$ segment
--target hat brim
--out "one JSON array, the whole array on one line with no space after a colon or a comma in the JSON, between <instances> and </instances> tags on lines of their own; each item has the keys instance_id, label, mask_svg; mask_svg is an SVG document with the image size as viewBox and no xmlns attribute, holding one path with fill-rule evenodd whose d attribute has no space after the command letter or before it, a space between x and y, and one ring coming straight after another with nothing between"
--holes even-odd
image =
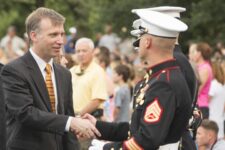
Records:
<instances>
[{"instance_id":1,"label":"hat brim","mask_svg":"<svg viewBox=\"0 0 225 150\"><path fill-rule=\"evenodd\" d=\"M140 39L141 38L137 39L137 40L133 42L133 46L135 47L139 47Z\"/></svg>"}]
</instances>

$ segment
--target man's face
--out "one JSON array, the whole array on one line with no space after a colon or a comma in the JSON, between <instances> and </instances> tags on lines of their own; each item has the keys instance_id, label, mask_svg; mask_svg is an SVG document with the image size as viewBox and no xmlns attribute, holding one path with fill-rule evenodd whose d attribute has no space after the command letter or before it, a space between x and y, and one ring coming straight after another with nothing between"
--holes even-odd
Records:
<instances>
[{"instance_id":1,"label":"man's face","mask_svg":"<svg viewBox=\"0 0 225 150\"><path fill-rule=\"evenodd\" d=\"M61 48L60 53L58 57L59 61L62 66L66 67L67 63L68 65L68 60L66 58L62 49Z\"/></svg>"},{"instance_id":2,"label":"man's face","mask_svg":"<svg viewBox=\"0 0 225 150\"><path fill-rule=\"evenodd\" d=\"M114 69L112 76L113 82L117 84L118 82L119 84L119 82L122 78L121 74L120 76Z\"/></svg>"},{"instance_id":3,"label":"man's face","mask_svg":"<svg viewBox=\"0 0 225 150\"><path fill-rule=\"evenodd\" d=\"M47 19L42 19L39 25L39 30L34 32L36 33L35 34L32 40L33 42L33 46L39 54L39 56L48 61L52 58L56 57L56 56L60 55L60 51L63 45L64 33L65 35L63 24L56 25L54 26L51 21L52 20L45 18Z\"/></svg>"},{"instance_id":4,"label":"man's face","mask_svg":"<svg viewBox=\"0 0 225 150\"><path fill-rule=\"evenodd\" d=\"M209 137L210 139L208 131L202 127L201 126L197 129L196 142L198 145L199 146L207 146L209 143Z\"/></svg>"},{"instance_id":5,"label":"man's face","mask_svg":"<svg viewBox=\"0 0 225 150\"><path fill-rule=\"evenodd\" d=\"M11 38L13 38L16 34L17 33L13 30L12 30L8 32L8 36Z\"/></svg>"},{"instance_id":6,"label":"man's face","mask_svg":"<svg viewBox=\"0 0 225 150\"><path fill-rule=\"evenodd\" d=\"M147 53L147 49L146 51L148 44L147 46L147 42L146 35L142 35L144 36L140 37L139 46L138 53L141 60L146 60Z\"/></svg>"},{"instance_id":7,"label":"man's face","mask_svg":"<svg viewBox=\"0 0 225 150\"><path fill-rule=\"evenodd\" d=\"M86 65L90 63L92 61L93 55L94 50L90 48L89 44L84 42L80 43L76 46L76 53L78 61L81 65Z\"/></svg>"}]
</instances>

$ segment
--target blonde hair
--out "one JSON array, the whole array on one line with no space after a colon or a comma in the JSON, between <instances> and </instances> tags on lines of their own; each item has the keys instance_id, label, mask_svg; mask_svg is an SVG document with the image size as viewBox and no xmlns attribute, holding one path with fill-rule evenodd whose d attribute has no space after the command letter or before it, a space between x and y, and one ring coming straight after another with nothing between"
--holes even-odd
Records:
<instances>
[{"instance_id":1,"label":"blonde hair","mask_svg":"<svg viewBox=\"0 0 225 150\"><path fill-rule=\"evenodd\" d=\"M224 79L225 81L224 75L224 71L223 73L222 67L220 63L221 62L216 61L212 61L211 63L213 75L214 77L219 83L224 84L225 83Z\"/></svg>"},{"instance_id":2,"label":"blonde hair","mask_svg":"<svg viewBox=\"0 0 225 150\"><path fill-rule=\"evenodd\" d=\"M52 9L41 7L35 10L27 17L25 22L26 30L26 31L28 35L29 40L30 42L30 37L29 33L32 31L38 31L40 28L40 26L39 26L42 19L46 19L44 18L50 19L51 22L54 26L64 24L65 20L65 18L60 14Z\"/></svg>"}]
</instances>

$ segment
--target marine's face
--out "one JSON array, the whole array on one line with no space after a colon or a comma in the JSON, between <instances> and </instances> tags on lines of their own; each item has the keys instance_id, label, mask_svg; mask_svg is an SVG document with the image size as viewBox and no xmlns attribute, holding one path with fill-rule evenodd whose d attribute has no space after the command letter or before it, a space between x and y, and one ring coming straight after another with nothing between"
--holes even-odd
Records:
<instances>
[{"instance_id":1,"label":"marine's face","mask_svg":"<svg viewBox=\"0 0 225 150\"><path fill-rule=\"evenodd\" d=\"M146 36L148 35L144 35L140 37L139 46L139 51L138 51L140 59L142 60L146 60L147 54L147 50L149 47L149 42L150 38L148 37Z\"/></svg>"}]
</instances>

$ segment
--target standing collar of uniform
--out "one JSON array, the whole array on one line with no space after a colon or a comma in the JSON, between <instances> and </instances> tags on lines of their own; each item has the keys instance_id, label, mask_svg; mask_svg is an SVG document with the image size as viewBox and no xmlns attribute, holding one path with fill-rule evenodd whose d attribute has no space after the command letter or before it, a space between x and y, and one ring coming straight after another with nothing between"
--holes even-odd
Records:
<instances>
[{"instance_id":1,"label":"standing collar of uniform","mask_svg":"<svg viewBox=\"0 0 225 150\"><path fill-rule=\"evenodd\" d=\"M47 63L46 62L33 51L31 47L29 50L31 54L35 60L38 65L40 69L41 70L45 70L46 65ZM53 59L50 59L50 62L49 60L48 64L52 65L51 66L53 70Z\"/></svg>"},{"instance_id":2,"label":"standing collar of uniform","mask_svg":"<svg viewBox=\"0 0 225 150\"><path fill-rule=\"evenodd\" d=\"M148 74L148 75L152 75L158 72L168 68L178 67L176 60L177 59L172 58L174 59L169 59L165 61L161 62L146 69L146 70Z\"/></svg>"}]
</instances>

